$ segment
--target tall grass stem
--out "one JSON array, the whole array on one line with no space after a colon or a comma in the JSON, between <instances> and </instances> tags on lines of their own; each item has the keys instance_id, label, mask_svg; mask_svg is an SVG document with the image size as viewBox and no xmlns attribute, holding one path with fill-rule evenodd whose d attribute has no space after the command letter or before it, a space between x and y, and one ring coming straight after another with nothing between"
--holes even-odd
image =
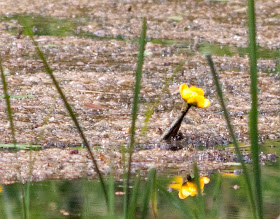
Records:
<instances>
[{"instance_id":1,"label":"tall grass stem","mask_svg":"<svg viewBox=\"0 0 280 219\"><path fill-rule=\"evenodd\" d=\"M137 204L137 202L139 194L140 177L140 175L138 172L138 177L136 179L134 183L132 196L131 199L130 204L129 202L129 207L127 217L129 219L133 219L137 216L135 216Z\"/></svg>"},{"instance_id":2,"label":"tall grass stem","mask_svg":"<svg viewBox=\"0 0 280 219\"><path fill-rule=\"evenodd\" d=\"M141 34L139 42L140 46L139 45L138 59L136 73L136 79L134 92L134 96L132 112L132 121L130 133L130 144L128 150L129 154L128 161L128 169L126 183L127 181L126 188L125 197L127 206L129 203L129 184L131 172L131 168L132 156L134 150L135 138L135 131L137 116L138 109L139 97L141 86L142 70L144 62L144 54L146 42L146 38L147 24L146 18L143 18L143 21Z\"/></svg>"},{"instance_id":3,"label":"tall grass stem","mask_svg":"<svg viewBox=\"0 0 280 219\"><path fill-rule=\"evenodd\" d=\"M142 217L140 218L144 219L147 218L148 214L149 206L149 202L151 197L152 191L153 193L154 182L156 179L156 168L155 170L154 168L149 171L148 181L146 186L144 198L143 204Z\"/></svg>"},{"instance_id":4,"label":"tall grass stem","mask_svg":"<svg viewBox=\"0 0 280 219\"><path fill-rule=\"evenodd\" d=\"M198 193L198 194L196 198L198 200L197 203L199 208L200 216L201 219L205 218L205 209L204 198L203 198L200 184L199 169L198 171L197 163L195 162L193 167L194 169L194 178Z\"/></svg>"},{"instance_id":5,"label":"tall grass stem","mask_svg":"<svg viewBox=\"0 0 280 219\"><path fill-rule=\"evenodd\" d=\"M248 16L249 38L249 51L250 63L251 85L251 98L252 100L251 105L251 109L249 122L251 145L251 149L253 161L253 171L254 175L255 191L256 205L259 218L263 218L263 203L262 196L261 175L261 171L259 163L259 156L258 133L258 99L257 94L258 90L257 85L257 57L256 34L255 11L255 5L254 0L248 0Z\"/></svg>"},{"instance_id":6,"label":"tall grass stem","mask_svg":"<svg viewBox=\"0 0 280 219\"><path fill-rule=\"evenodd\" d=\"M256 217L256 207L252 189L252 186L249 174L244 162L242 153L241 152L239 148L232 124L231 123L229 113L228 113L224 99L223 94L218 76L215 69L213 61L211 55L206 55L207 60L211 70L212 76L216 86L216 90L218 95L221 107L224 113L224 115L227 125L230 135L231 135L237 157L242 167L247 188L247 190L250 202L252 208L252 212L255 219Z\"/></svg>"},{"instance_id":7,"label":"tall grass stem","mask_svg":"<svg viewBox=\"0 0 280 219\"><path fill-rule=\"evenodd\" d=\"M81 127L75 114L67 100L65 95L60 87L58 82L55 77L53 73L53 71L50 67L45 57L38 44L34 39L32 30L27 26L25 26L26 30L32 41L35 47L36 51L43 63L46 71L52 80L53 84L56 88L60 96L63 101L65 106L79 133L87 149L91 159L94 165L95 170L99 178L104 194L107 205L108 203L108 196L106 188L103 177L97 163L96 159L95 159L89 143Z\"/></svg>"},{"instance_id":8,"label":"tall grass stem","mask_svg":"<svg viewBox=\"0 0 280 219\"><path fill-rule=\"evenodd\" d=\"M13 142L15 149L16 147L16 143L15 130L13 121L12 108L11 110L10 97L8 92L8 88L4 72L4 69L2 63L2 59L0 55L0 66L1 76L3 87L3 92L5 97L7 109L7 114L10 124L11 133L12 137L12 142Z\"/></svg>"},{"instance_id":9,"label":"tall grass stem","mask_svg":"<svg viewBox=\"0 0 280 219\"><path fill-rule=\"evenodd\" d=\"M108 194L109 202L109 217L110 219L114 219L115 217L115 204L114 206L115 200L115 196L114 181L114 177L112 172L111 170L109 177L109 190Z\"/></svg>"}]
</instances>

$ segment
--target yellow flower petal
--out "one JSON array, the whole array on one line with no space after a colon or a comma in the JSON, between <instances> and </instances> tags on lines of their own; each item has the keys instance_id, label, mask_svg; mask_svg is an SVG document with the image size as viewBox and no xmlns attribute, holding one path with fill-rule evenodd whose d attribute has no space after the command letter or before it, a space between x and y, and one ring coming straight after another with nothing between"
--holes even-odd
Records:
<instances>
[{"instance_id":1,"label":"yellow flower petal","mask_svg":"<svg viewBox=\"0 0 280 219\"><path fill-rule=\"evenodd\" d=\"M176 190L180 190L180 189L182 186L183 182L183 178L180 176L176 176L178 177L175 177L172 183L173 184L169 184L169 188L175 189Z\"/></svg>"},{"instance_id":2,"label":"yellow flower petal","mask_svg":"<svg viewBox=\"0 0 280 219\"><path fill-rule=\"evenodd\" d=\"M199 180L201 191L202 193L204 190L204 185L209 183L210 181L211 180L207 177L200 177Z\"/></svg>"},{"instance_id":3,"label":"yellow flower petal","mask_svg":"<svg viewBox=\"0 0 280 219\"><path fill-rule=\"evenodd\" d=\"M182 186L183 182L183 178L180 176L176 176L178 177L175 177L173 181L177 184L181 184Z\"/></svg>"},{"instance_id":4,"label":"yellow flower petal","mask_svg":"<svg viewBox=\"0 0 280 219\"><path fill-rule=\"evenodd\" d=\"M188 197L189 195L188 194L184 194L182 190L179 190L179 191L178 195L180 199L184 199Z\"/></svg>"},{"instance_id":5,"label":"yellow flower petal","mask_svg":"<svg viewBox=\"0 0 280 219\"><path fill-rule=\"evenodd\" d=\"M200 177L200 182L204 182L202 183L207 184L211 181L210 180L208 177Z\"/></svg>"},{"instance_id":6,"label":"yellow flower petal","mask_svg":"<svg viewBox=\"0 0 280 219\"><path fill-rule=\"evenodd\" d=\"M204 91L200 88L198 88L193 86L191 87L190 88L191 91L196 93L201 96L204 96Z\"/></svg>"},{"instance_id":7,"label":"yellow flower petal","mask_svg":"<svg viewBox=\"0 0 280 219\"><path fill-rule=\"evenodd\" d=\"M189 88L186 84L182 84L179 89L180 91L181 96L185 102L186 102L190 105L200 108L205 108L209 106L210 105L210 101L209 100L204 98L204 91L200 88L195 87L193 86Z\"/></svg>"},{"instance_id":8,"label":"yellow flower petal","mask_svg":"<svg viewBox=\"0 0 280 219\"><path fill-rule=\"evenodd\" d=\"M197 193L197 188L194 182L187 182L185 186L182 186L182 191L183 189L182 193L186 195L188 194L190 196L195 196Z\"/></svg>"},{"instance_id":9,"label":"yellow flower petal","mask_svg":"<svg viewBox=\"0 0 280 219\"><path fill-rule=\"evenodd\" d=\"M186 90L190 88L185 84L181 84L179 89L181 94L183 90Z\"/></svg>"},{"instance_id":10,"label":"yellow flower petal","mask_svg":"<svg viewBox=\"0 0 280 219\"><path fill-rule=\"evenodd\" d=\"M179 191L178 195L180 199L184 199L188 197L189 196L195 196L198 192L197 186L196 186L195 182L191 181L186 181L188 182L183 183L183 178L180 176L179 176L174 179L173 184L171 184L170 183L169 188L173 188ZM201 191L202 193L204 189L204 185L209 183L210 181L211 180L207 177L200 177L199 180Z\"/></svg>"},{"instance_id":11,"label":"yellow flower petal","mask_svg":"<svg viewBox=\"0 0 280 219\"><path fill-rule=\"evenodd\" d=\"M210 103L209 99L205 99L204 102L204 106L201 108L205 108L209 106L210 104Z\"/></svg>"}]
</instances>

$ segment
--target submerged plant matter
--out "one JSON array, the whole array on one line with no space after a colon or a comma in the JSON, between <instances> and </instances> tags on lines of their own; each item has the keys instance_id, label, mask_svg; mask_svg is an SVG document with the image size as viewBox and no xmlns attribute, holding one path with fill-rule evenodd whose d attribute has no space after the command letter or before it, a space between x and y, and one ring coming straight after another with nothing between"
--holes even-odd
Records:
<instances>
[{"instance_id":1,"label":"submerged plant matter","mask_svg":"<svg viewBox=\"0 0 280 219\"><path fill-rule=\"evenodd\" d=\"M169 188L171 188L179 191L178 195L180 199L184 199L188 197L189 196L194 196L198 193L198 189L194 181L195 180L191 178L189 179L185 182L183 181L183 177L179 176L176 176L172 184L169 184ZM200 177L199 179L200 189L202 193L204 190L204 185L209 183L210 181L211 180L207 177Z\"/></svg>"}]
</instances>

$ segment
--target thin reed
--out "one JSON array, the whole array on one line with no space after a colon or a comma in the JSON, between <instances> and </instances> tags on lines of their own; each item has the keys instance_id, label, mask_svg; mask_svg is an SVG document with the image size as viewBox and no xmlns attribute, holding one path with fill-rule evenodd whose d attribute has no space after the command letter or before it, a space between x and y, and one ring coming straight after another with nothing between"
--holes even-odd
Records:
<instances>
[{"instance_id":1,"label":"thin reed","mask_svg":"<svg viewBox=\"0 0 280 219\"><path fill-rule=\"evenodd\" d=\"M128 150L129 154L128 161L128 166L126 182L125 201L126 205L128 205L129 201L129 185L131 174L131 169L132 155L134 150L135 138L135 131L137 116L139 99L139 95L141 87L142 70L144 62L144 54L146 42L146 38L147 24L146 18L143 18L143 21L141 34L139 42L140 46L139 47L138 59L137 63L136 76L134 93L134 97L132 111L132 121L130 133L130 144ZM127 209L125 209L125 214L127 213Z\"/></svg>"},{"instance_id":2,"label":"thin reed","mask_svg":"<svg viewBox=\"0 0 280 219\"><path fill-rule=\"evenodd\" d=\"M255 195L257 211L259 218L263 218L263 205L262 194L261 175L261 171L259 163L259 156L258 133L258 99L257 94L258 90L257 85L257 57L256 34L255 11L255 5L254 0L248 0L248 21L249 43L249 50L250 64L251 86L251 98L252 102L251 105L251 109L249 121L250 136L251 144L251 149L253 161L253 170L255 190Z\"/></svg>"},{"instance_id":3,"label":"thin reed","mask_svg":"<svg viewBox=\"0 0 280 219\"><path fill-rule=\"evenodd\" d=\"M131 219L135 218L136 209L137 205L137 202L139 194L140 177L139 172L138 175L135 180L133 187L133 191L132 196L130 200L129 207L128 211L127 218Z\"/></svg>"},{"instance_id":4,"label":"thin reed","mask_svg":"<svg viewBox=\"0 0 280 219\"><path fill-rule=\"evenodd\" d=\"M214 66L213 59L212 61L211 55L207 55L206 57L216 86L216 90L218 95L221 107L224 113L224 115L227 125L230 134L234 145L236 154L237 154L238 160L241 164L242 167L247 188L248 195L251 205L254 218L256 218L256 206L253 194L251 181L250 178L247 168L243 159L243 156L239 148L238 144L233 127L231 123L230 117L224 100L223 94L218 76Z\"/></svg>"},{"instance_id":5,"label":"thin reed","mask_svg":"<svg viewBox=\"0 0 280 219\"><path fill-rule=\"evenodd\" d=\"M10 128L11 132L12 140L14 147L15 148L17 148L17 143L15 135L15 129L13 121L13 115L10 102L10 97L8 91L8 87L5 76L4 71L4 69L2 63L2 59L0 55L0 64L1 78L3 86L3 91L6 102L7 112L8 119L10 124ZM28 181L25 187L22 183L21 188L21 192L22 202L23 218L29 218L29 214L30 194L30 184ZM19 177L21 177L21 173L20 168L21 167L17 166ZM25 189L26 186L26 190Z\"/></svg>"},{"instance_id":6,"label":"thin reed","mask_svg":"<svg viewBox=\"0 0 280 219\"><path fill-rule=\"evenodd\" d=\"M147 184L145 188L146 191L145 192L143 203L142 215L141 218L143 219L147 218L148 214L149 206L149 202L151 198L151 194L153 193L154 183L154 182L156 179L156 169L151 169L149 172L148 176L148 180Z\"/></svg>"},{"instance_id":7,"label":"thin reed","mask_svg":"<svg viewBox=\"0 0 280 219\"><path fill-rule=\"evenodd\" d=\"M197 165L197 163L195 162L193 167L194 169L194 178L198 193L196 198L197 200L198 208L200 213L200 217L198 217L202 219L205 218L205 207L204 198L203 198L201 189L199 175L199 171Z\"/></svg>"},{"instance_id":8,"label":"thin reed","mask_svg":"<svg viewBox=\"0 0 280 219\"><path fill-rule=\"evenodd\" d=\"M16 143L15 130L13 121L12 108L11 110L10 97L8 92L8 88L4 72L4 69L2 63L2 59L0 55L0 65L1 77L3 85L3 91L6 102L7 112L8 117L10 124L11 133L12 137L12 142L13 142L15 149L16 147Z\"/></svg>"},{"instance_id":9,"label":"thin reed","mask_svg":"<svg viewBox=\"0 0 280 219\"><path fill-rule=\"evenodd\" d=\"M53 73L53 71L49 65L43 53L39 47L38 43L34 40L33 33L29 26L25 25L26 31L27 33L30 37L35 47L36 51L40 58L42 60L46 71L52 80L53 84L56 88L60 96L63 101L66 108L78 131L87 149L91 159L94 165L95 171L96 171L100 181L104 194L107 205L108 203L108 196L104 180L100 170L99 169L97 162L94 156L87 139L84 133L72 108L68 102L66 97L59 85L59 84L55 77ZM22 21L24 23L25 23L23 19Z\"/></svg>"},{"instance_id":10,"label":"thin reed","mask_svg":"<svg viewBox=\"0 0 280 219\"><path fill-rule=\"evenodd\" d=\"M114 182L115 184L114 177L112 172L111 170L109 177L109 186L108 193L109 203L108 201L109 209L108 207L109 212L109 216L111 219L115 218L115 195Z\"/></svg>"}]
</instances>

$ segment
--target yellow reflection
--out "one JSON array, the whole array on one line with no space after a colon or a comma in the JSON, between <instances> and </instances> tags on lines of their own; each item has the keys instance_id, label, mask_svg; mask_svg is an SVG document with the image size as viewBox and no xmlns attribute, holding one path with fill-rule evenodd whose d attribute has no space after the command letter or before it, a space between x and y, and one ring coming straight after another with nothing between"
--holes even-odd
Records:
<instances>
[{"instance_id":1,"label":"yellow reflection","mask_svg":"<svg viewBox=\"0 0 280 219\"><path fill-rule=\"evenodd\" d=\"M3 188L0 184L0 194L3 190Z\"/></svg>"},{"instance_id":2,"label":"yellow reflection","mask_svg":"<svg viewBox=\"0 0 280 219\"><path fill-rule=\"evenodd\" d=\"M183 182L183 178L180 176L176 176L178 177L175 177L171 185L170 183L168 187L179 191L179 195L178 193L180 199L184 199L188 197L189 196L195 196L198 192L197 186L196 185L193 178L188 180L189 181ZM204 185L209 183L210 181L211 180L207 177L200 177L199 180L201 192L205 191L204 190Z\"/></svg>"}]
</instances>

